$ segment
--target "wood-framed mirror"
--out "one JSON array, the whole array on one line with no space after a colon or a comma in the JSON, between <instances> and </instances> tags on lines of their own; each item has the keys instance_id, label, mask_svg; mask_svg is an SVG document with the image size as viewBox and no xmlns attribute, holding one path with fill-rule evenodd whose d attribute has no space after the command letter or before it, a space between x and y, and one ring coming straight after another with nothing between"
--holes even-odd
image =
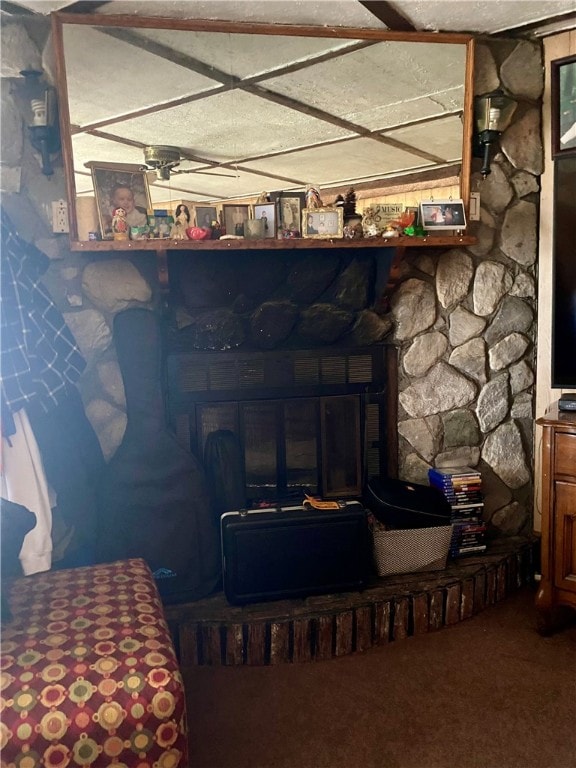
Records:
<instances>
[{"instance_id":1,"label":"wood-framed mirror","mask_svg":"<svg viewBox=\"0 0 576 768\"><path fill-rule=\"evenodd\" d=\"M364 191L392 179L426 179L435 187L435 180L449 175L458 180L457 194L468 208L470 182L474 40L469 34L403 33L372 29L313 27L151 17L53 13L52 17L61 117L63 155L70 209L71 247L90 247L77 216L95 196L93 167L144 173L153 208L185 200L192 209L255 202L260 193L302 192L308 184L318 185L330 204L338 191L351 187ZM151 145L177 146L179 156L167 179L144 167L144 147ZM141 242L137 248L159 245Z\"/></svg>"}]
</instances>

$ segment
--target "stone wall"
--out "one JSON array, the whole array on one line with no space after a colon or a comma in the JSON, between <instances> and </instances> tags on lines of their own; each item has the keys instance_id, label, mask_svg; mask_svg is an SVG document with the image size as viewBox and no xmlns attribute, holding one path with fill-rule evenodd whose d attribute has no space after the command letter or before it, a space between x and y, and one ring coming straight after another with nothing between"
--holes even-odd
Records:
<instances>
[{"instance_id":1,"label":"stone wall","mask_svg":"<svg viewBox=\"0 0 576 768\"><path fill-rule=\"evenodd\" d=\"M478 246L441 252L411 248L402 266L401 280L391 298L390 316L382 316L381 279L375 254L347 258L343 254L322 260L323 269L315 271L313 261L302 256L293 265L279 264L273 272L284 280L252 296L238 285L233 268L227 273L235 291L211 306L199 306L197 272L175 315L176 324L189 334L197 348L221 348L222 337L212 331L220 320L234 321L236 342L266 349L298 339L307 343L374 342L393 339L400 356L399 402L400 477L425 482L428 466L459 462L481 467L486 493L486 515L494 532L512 536L531 527L533 369L537 238L538 177L541 172L540 105L543 83L540 46L525 42L492 40L478 46L475 88L478 94L501 85L520 102L513 123L501 138L501 148L486 182L474 173L471 189L481 191L481 221L469 228L478 238ZM39 163L23 132L9 85L23 65L2 72L2 202L21 233L48 254L52 261L45 280L89 363L80 385L87 412L109 459L121 441L126 422L124 393L111 331L114 314L128 306L160 307L154 254L122 256L70 253L65 235L51 235L48 223L51 201L65 196L61 163L50 181L41 175ZM44 35L18 27L12 46L14 58L24 50L39 57ZM209 272L203 287L223 291L222 274ZM278 333L280 319L286 332Z\"/></svg>"},{"instance_id":2,"label":"stone wall","mask_svg":"<svg viewBox=\"0 0 576 768\"><path fill-rule=\"evenodd\" d=\"M540 122L543 75L540 47L530 42L491 41L477 45L475 93L480 94L501 87L519 102L513 122L500 139L500 150L492 162L492 172L484 181L476 171L472 177L472 190L481 194L481 221L471 223L470 232L479 238L476 247L450 250L437 257L413 250L404 264L404 279L392 297L395 340L400 345L399 421L401 477L425 483L428 467L461 463L480 468L486 494L485 516L493 533L511 535L531 530L532 501L535 298L539 180L543 165Z\"/></svg>"}]
</instances>

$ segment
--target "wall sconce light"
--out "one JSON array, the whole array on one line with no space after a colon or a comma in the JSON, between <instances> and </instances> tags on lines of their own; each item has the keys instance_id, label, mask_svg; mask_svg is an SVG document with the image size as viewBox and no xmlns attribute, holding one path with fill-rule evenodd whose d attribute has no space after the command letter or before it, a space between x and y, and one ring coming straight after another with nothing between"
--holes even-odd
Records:
<instances>
[{"instance_id":1,"label":"wall sconce light","mask_svg":"<svg viewBox=\"0 0 576 768\"><path fill-rule=\"evenodd\" d=\"M19 89L18 95L20 99L25 120L28 126L31 144L41 154L42 168L42 173L47 176L52 176L53 170L50 155L60 151L60 138L56 92L55 88L42 80L42 71L31 69L20 71L24 78L24 83Z\"/></svg>"},{"instance_id":2,"label":"wall sconce light","mask_svg":"<svg viewBox=\"0 0 576 768\"><path fill-rule=\"evenodd\" d=\"M509 125L517 105L516 101L506 95L501 89L475 97L474 105L475 132L474 139L474 156L483 158L483 162L481 172L484 179L491 173L490 164L490 146Z\"/></svg>"}]
</instances>

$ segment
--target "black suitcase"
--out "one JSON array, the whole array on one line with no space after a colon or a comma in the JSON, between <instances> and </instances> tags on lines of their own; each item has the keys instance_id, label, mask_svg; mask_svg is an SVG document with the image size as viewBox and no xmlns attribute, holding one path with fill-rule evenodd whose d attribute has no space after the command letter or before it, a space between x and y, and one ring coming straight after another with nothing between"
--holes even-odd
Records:
<instances>
[{"instance_id":1,"label":"black suitcase","mask_svg":"<svg viewBox=\"0 0 576 768\"><path fill-rule=\"evenodd\" d=\"M237 604L294 598L363 588L371 559L368 535L366 509L358 502L339 502L339 509L318 510L300 506L281 507L272 509L226 512L221 518L224 593L230 603Z\"/></svg>"},{"instance_id":2,"label":"black suitcase","mask_svg":"<svg viewBox=\"0 0 576 768\"><path fill-rule=\"evenodd\" d=\"M391 528L402 529L410 529L449 525L451 517L451 507L441 491L433 487L390 478L372 477L367 483L363 497L364 502L378 520Z\"/></svg>"}]
</instances>

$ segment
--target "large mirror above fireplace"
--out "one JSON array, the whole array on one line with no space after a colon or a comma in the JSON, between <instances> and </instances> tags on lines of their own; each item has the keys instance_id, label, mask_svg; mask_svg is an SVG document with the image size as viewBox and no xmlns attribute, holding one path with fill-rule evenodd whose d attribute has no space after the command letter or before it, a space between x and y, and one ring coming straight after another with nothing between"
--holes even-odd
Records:
<instances>
[{"instance_id":1,"label":"large mirror above fireplace","mask_svg":"<svg viewBox=\"0 0 576 768\"><path fill-rule=\"evenodd\" d=\"M331 203L338 192L350 186L363 189L408 176L433 180L447 176L460 179L459 194L467 204L469 192L473 43L469 35L415 33L411 35L370 29L303 27L102 15L54 14L53 19L63 117L63 145L70 200L94 196L91 166L121 163L137 168L144 165L144 148L149 145L177 146L180 156L168 179L160 179L153 170L148 175L152 205L183 198L207 206L230 201L254 201L262 191L303 191L307 184L319 185ZM71 240L79 239L73 214Z\"/></svg>"}]
</instances>

